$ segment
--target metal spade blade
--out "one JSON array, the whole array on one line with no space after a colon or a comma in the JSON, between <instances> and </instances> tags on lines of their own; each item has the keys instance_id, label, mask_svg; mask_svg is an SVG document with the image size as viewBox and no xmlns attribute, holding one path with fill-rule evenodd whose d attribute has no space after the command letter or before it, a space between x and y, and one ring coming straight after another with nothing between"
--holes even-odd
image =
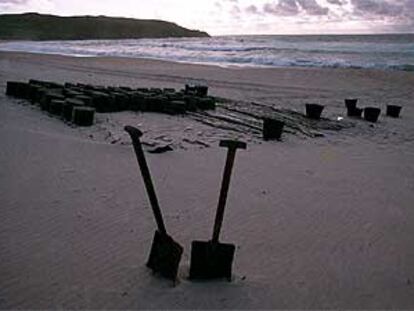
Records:
<instances>
[{"instance_id":1,"label":"metal spade blade","mask_svg":"<svg viewBox=\"0 0 414 311\"><path fill-rule=\"evenodd\" d=\"M183 251L182 246L176 242L168 235L160 233L157 229L155 232L148 261L147 262L147 267L158 273L164 277L169 279L176 280L179 265Z\"/></svg>"},{"instance_id":2,"label":"metal spade blade","mask_svg":"<svg viewBox=\"0 0 414 311\"><path fill-rule=\"evenodd\" d=\"M219 242L219 236L224 215L225 206L230 183L232 168L234 163L235 155L237 148L246 149L246 144L243 142L224 140L226 141L220 141L220 146L228 148L228 152L223 177L218 206L217 209L213 233L213 237L211 241L192 241L190 272L190 279L206 279L225 278L230 281L232 274L232 266L235 250L235 245L222 243Z\"/></svg>"},{"instance_id":3,"label":"metal spade blade","mask_svg":"<svg viewBox=\"0 0 414 311\"><path fill-rule=\"evenodd\" d=\"M147 265L151 269L155 272L169 279L176 280L179 264L183 251L183 247L172 239L167 233L158 201L144 154L140 140L142 133L139 129L127 125L124 129L131 137L138 162L144 182L151 205L157 225L158 229L155 233Z\"/></svg>"},{"instance_id":4,"label":"metal spade blade","mask_svg":"<svg viewBox=\"0 0 414 311\"><path fill-rule=\"evenodd\" d=\"M231 244L218 243L214 243L211 241L192 241L191 256L190 279L206 279L225 278L230 281L232 274L232 266L235 250L235 245Z\"/></svg>"}]
</instances>

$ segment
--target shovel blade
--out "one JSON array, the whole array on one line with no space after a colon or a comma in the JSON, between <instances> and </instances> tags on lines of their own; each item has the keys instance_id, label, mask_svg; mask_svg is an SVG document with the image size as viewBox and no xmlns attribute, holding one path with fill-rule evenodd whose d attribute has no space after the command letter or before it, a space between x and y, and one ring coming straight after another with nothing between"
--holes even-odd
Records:
<instances>
[{"instance_id":1,"label":"shovel blade","mask_svg":"<svg viewBox=\"0 0 414 311\"><path fill-rule=\"evenodd\" d=\"M234 256L235 248L233 244L216 243L201 241L192 241L190 272L190 279L197 279L201 280L206 279L212 279L225 278L229 281L231 281L232 271L232 264Z\"/></svg>"},{"instance_id":2,"label":"shovel blade","mask_svg":"<svg viewBox=\"0 0 414 311\"><path fill-rule=\"evenodd\" d=\"M155 233L153 241L149 258L146 266L153 270L153 272L158 273L162 276L169 279L176 280L179 264L183 251L183 247L172 239L169 235L161 234L158 230Z\"/></svg>"}]
</instances>

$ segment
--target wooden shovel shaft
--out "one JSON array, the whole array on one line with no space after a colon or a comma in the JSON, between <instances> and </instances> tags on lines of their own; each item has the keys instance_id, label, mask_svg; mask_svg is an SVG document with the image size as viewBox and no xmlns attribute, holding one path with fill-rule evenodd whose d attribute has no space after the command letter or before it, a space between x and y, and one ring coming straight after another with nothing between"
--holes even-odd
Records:
<instances>
[{"instance_id":1,"label":"wooden shovel shaft","mask_svg":"<svg viewBox=\"0 0 414 311\"><path fill-rule=\"evenodd\" d=\"M229 188L231 178L231 174L235 158L236 150L235 148L229 148L228 150L226 162L224 171L218 204L215 221L212 242L215 243L219 243L219 236L224 216L225 207Z\"/></svg>"},{"instance_id":2,"label":"wooden shovel shaft","mask_svg":"<svg viewBox=\"0 0 414 311\"><path fill-rule=\"evenodd\" d=\"M140 140L138 135L132 131L128 131L126 127L126 130L131 137L138 162L144 182L150 202L155 218L160 233L167 235L167 232L163 220L162 214L159 205L158 201L152 181L150 173L144 154Z\"/></svg>"}]
</instances>

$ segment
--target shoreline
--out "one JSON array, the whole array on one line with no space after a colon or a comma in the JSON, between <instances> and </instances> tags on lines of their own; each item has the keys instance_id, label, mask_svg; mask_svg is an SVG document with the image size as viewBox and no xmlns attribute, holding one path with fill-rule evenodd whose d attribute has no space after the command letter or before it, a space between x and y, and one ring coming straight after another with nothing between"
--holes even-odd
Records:
<instances>
[{"instance_id":1,"label":"shoreline","mask_svg":"<svg viewBox=\"0 0 414 311\"><path fill-rule=\"evenodd\" d=\"M319 67L305 66L301 67L299 66L283 67L263 66L263 67L236 65L223 66L216 63L203 63L161 59L156 58L111 56L78 56L66 54L54 53L28 52L0 51L0 56L3 55L6 57L25 56L38 56L44 58L49 58L85 59L109 61L129 61L139 63L167 64L172 64L185 66L204 67L209 67L221 69L255 71L281 71L285 70L290 71L320 71L322 70L327 72L331 71L356 73L365 71L369 73L388 74L400 74L404 75L408 73L411 77L410 71L398 70L391 70L375 68L342 67Z\"/></svg>"},{"instance_id":2,"label":"shoreline","mask_svg":"<svg viewBox=\"0 0 414 311\"><path fill-rule=\"evenodd\" d=\"M284 66L266 65L235 63L200 62L185 61L152 57L119 56L108 56L67 54L56 52L40 52L18 51L4 51L0 50L0 53L9 54L7 53L16 54L34 54L39 55L60 56L77 58L108 59L120 59L141 60L156 61L189 65L210 66L221 68L236 69L305 69L338 70L362 70L384 72L405 72L410 73L414 72L414 65L405 64L404 66L409 66L409 70L393 68L369 68L353 66L346 67L334 66ZM26 42L24 41L6 41L3 42ZM30 42L38 42L36 41L27 41Z\"/></svg>"}]
</instances>

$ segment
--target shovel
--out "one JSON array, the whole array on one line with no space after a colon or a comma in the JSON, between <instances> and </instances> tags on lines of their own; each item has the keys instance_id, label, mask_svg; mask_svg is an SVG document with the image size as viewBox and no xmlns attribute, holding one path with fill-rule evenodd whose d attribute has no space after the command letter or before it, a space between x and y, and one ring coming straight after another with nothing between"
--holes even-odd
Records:
<instances>
[{"instance_id":1,"label":"shovel","mask_svg":"<svg viewBox=\"0 0 414 311\"><path fill-rule=\"evenodd\" d=\"M237 148L246 149L246 143L237 141L227 140L221 140L219 146L228 148L228 152L223 177L218 205L215 220L212 241L192 241L190 272L190 279L206 279L225 278L231 282L232 270L232 265L235 249L235 245L222 243L219 242L219 235L223 220L226 201L230 182L231 174Z\"/></svg>"},{"instance_id":2,"label":"shovel","mask_svg":"<svg viewBox=\"0 0 414 311\"><path fill-rule=\"evenodd\" d=\"M163 219L149 171L141 144L139 137L143 136L141 131L131 126L125 126L125 130L131 137L138 162L144 182L157 225L158 229L155 233L148 261L146 265L155 272L169 279L176 280L179 263L183 252L182 246L176 242L168 235L164 224Z\"/></svg>"}]
</instances>

